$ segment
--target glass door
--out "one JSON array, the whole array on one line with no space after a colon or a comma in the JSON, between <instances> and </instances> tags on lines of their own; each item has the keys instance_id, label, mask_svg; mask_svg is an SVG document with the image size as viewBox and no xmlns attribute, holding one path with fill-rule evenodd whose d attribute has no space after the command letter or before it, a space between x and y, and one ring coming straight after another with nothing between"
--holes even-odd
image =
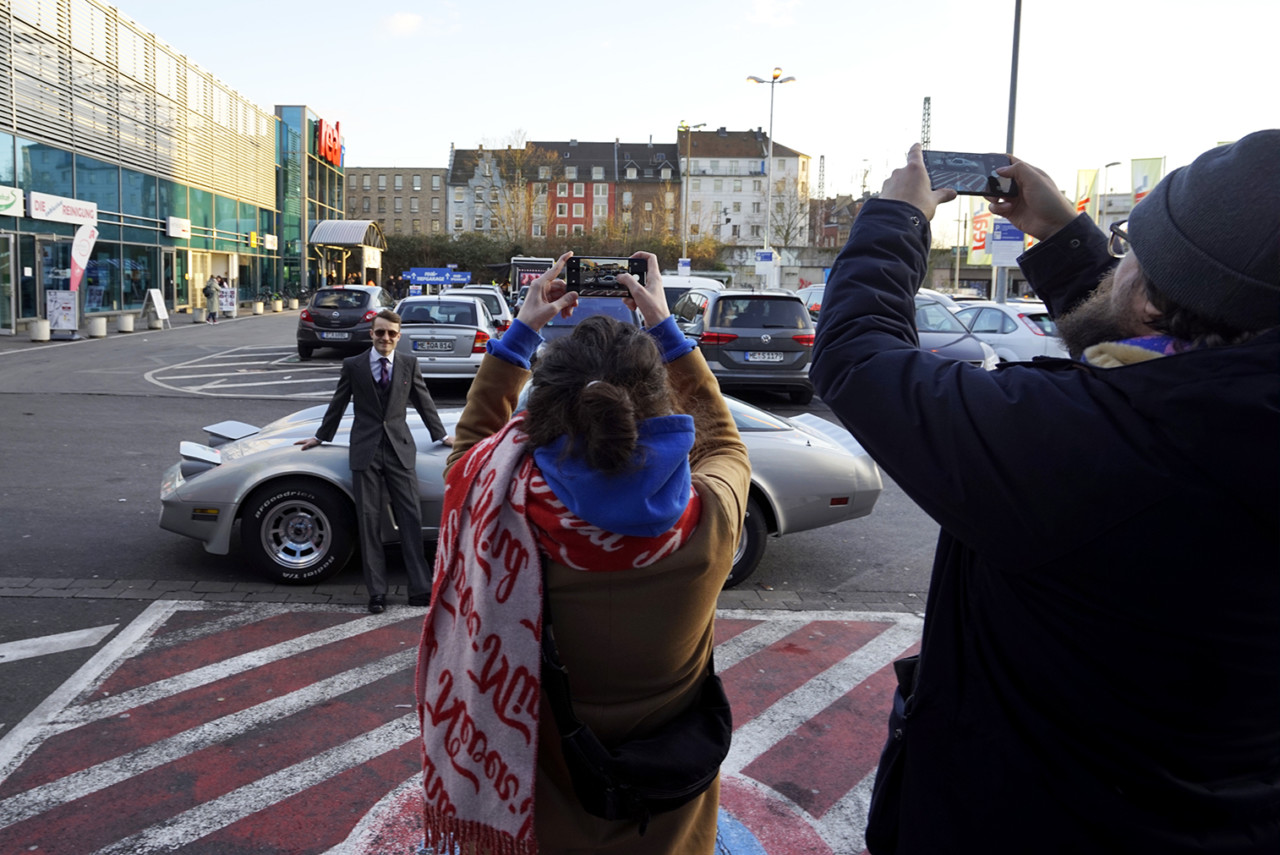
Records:
<instances>
[{"instance_id":1,"label":"glass door","mask_svg":"<svg viewBox=\"0 0 1280 855\"><path fill-rule=\"evenodd\" d=\"M16 331L16 296L14 286L14 237L10 235L0 235L0 335L14 335Z\"/></svg>"}]
</instances>

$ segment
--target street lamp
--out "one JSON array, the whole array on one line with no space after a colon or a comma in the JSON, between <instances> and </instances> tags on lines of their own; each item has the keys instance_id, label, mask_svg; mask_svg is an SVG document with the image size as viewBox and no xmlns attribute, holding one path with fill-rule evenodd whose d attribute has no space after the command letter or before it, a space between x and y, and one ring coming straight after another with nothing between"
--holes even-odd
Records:
<instances>
[{"instance_id":1,"label":"street lamp","mask_svg":"<svg viewBox=\"0 0 1280 855\"><path fill-rule=\"evenodd\" d=\"M1097 223L1098 227L1103 227L1103 221L1105 218L1105 211L1106 197L1109 190L1109 169L1114 166L1120 165L1120 161L1108 163L1104 165L1103 170L1104 176L1099 195Z\"/></svg>"},{"instance_id":2,"label":"street lamp","mask_svg":"<svg viewBox=\"0 0 1280 855\"><path fill-rule=\"evenodd\" d=\"M768 161L766 173L767 189L765 220L765 236L764 247L767 251L770 247L771 232L772 202L773 132L773 120L774 92L776 84L792 82L796 79L793 75L780 79L782 72L780 67L774 67L770 81L754 76L748 76L747 81L757 83L768 83L770 87L770 111Z\"/></svg>"},{"instance_id":3,"label":"street lamp","mask_svg":"<svg viewBox=\"0 0 1280 855\"><path fill-rule=\"evenodd\" d=\"M693 129L705 127L706 123L701 123L691 126L682 119L678 127L678 131L683 131L686 135L686 155L684 167L684 207L682 230L682 249L681 258L688 258L687 244L689 227L688 222L689 200L689 168L691 152L691 133Z\"/></svg>"}]
</instances>

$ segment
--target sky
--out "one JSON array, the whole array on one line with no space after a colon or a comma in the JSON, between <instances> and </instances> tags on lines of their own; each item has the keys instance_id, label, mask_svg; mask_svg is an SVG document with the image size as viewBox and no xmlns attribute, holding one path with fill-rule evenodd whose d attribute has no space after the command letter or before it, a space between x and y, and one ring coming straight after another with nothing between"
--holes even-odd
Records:
<instances>
[{"instance_id":1,"label":"sky","mask_svg":"<svg viewBox=\"0 0 1280 855\"><path fill-rule=\"evenodd\" d=\"M198 6L166 0L119 0L118 9L268 112L276 104L306 104L324 119L341 122L349 167L445 167L450 147L503 146L520 140L673 141L680 121L735 130L770 126L770 86L747 82L748 74L768 79L775 65L796 81L774 86L773 139L812 157L813 195L822 156L826 196L877 189L921 134L923 98L931 99L931 148L958 151L1004 151L1007 137L1015 0L874 2L867 0L658 0L624 5L587 0L390 0L365 4L324 0L223 0ZM1164 157L1170 170L1205 150L1258 129L1280 127L1280 76L1275 37L1280 28L1278 0L1023 0L1013 152L1045 170L1072 196L1078 170L1122 163L1105 171L1109 190L1130 190L1130 159ZM955 203L934 218L935 234L956 230Z\"/></svg>"}]
</instances>

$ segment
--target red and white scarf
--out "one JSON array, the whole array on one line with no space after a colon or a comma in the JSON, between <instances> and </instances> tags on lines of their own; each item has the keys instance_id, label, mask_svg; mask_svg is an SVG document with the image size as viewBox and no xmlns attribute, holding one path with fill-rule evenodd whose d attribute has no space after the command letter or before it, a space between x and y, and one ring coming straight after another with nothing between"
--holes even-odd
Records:
<instances>
[{"instance_id":1,"label":"red and white scarf","mask_svg":"<svg viewBox=\"0 0 1280 855\"><path fill-rule=\"evenodd\" d=\"M655 538L629 537L605 532L576 517L551 493L527 450L519 416L497 433L472 448L448 473L436 555L432 602L424 621L416 683L423 752L424 817L426 846L450 853L455 845L473 843L496 855L536 855L534 805L540 689L542 589L538 547L560 562L582 570L615 570L646 566L677 550L693 532L701 510L696 491L680 521L669 531Z\"/></svg>"}]
</instances>

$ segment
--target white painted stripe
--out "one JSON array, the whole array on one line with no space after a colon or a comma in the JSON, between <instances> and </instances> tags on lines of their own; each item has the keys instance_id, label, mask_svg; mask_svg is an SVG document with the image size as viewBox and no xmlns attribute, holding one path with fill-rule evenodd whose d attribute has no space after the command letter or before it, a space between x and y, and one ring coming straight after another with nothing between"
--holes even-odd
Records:
<instances>
[{"instance_id":1,"label":"white painted stripe","mask_svg":"<svg viewBox=\"0 0 1280 855\"><path fill-rule=\"evenodd\" d=\"M143 852L174 851L319 784L343 772L396 749L418 735L417 712L398 719L311 758L148 828L139 833L98 850L94 855L136 855Z\"/></svg>"},{"instance_id":2,"label":"white painted stripe","mask_svg":"<svg viewBox=\"0 0 1280 855\"><path fill-rule=\"evenodd\" d=\"M0 802L0 828L20 822L142 774L170 762L174 762L210 746L230 740L250 730L298 713L394 673L416 667L417 650L413 648L370 662L249 708L205 723L121 756L105 761L26 791Z\"/></svg>"},{"instance_id":3,"label":"white painted stripe","mask_svg":"<svg viewBox=\"0 0 1280 855\"><path fill-rule=\"evenodd\" d=\"M804 619L793 619L788 612L788 618L774 619L763 619L759 615L754 619L763 621L718 645L715 649L715 664L717 672L723 672L749 656L762 650L799 629L811 621Z\"/></svg>"},{"instance_id":4,"label":"white painted stripe","mask_svg":"<svg viewBox=\"0 0 1280 855\"><path fill-rule=\"evenodd\" d=\"M200 605L173 601L155 601L33 710L0 740L0 780L7 778L51 733L48 729L48 723L65 710L72 701L99 681L103 675L116 668L132 645L153 632L179 608L198 609Z\"/></svg>"},{"instance_id":5,"label":"white painted stripe","mask_svg":"<svg viewBox=\"0 0 1280 855\"><path fill-rule=\"evenodd\" d=\"M209 378L216 377L241 377L250 372L243 371L233 371L231 372L212 372L177 375L165 375L165 380L171 381ZM272 373L281 373L286 371L290 373L297 372L303 373L307 372L320 373L327 375L337 375L340 371L340 365L333 366L290 366L286 368L272 369ZM255 369L264 373L268 369ZM212 367L226 367L224 366L208 366Z\"/></svg>"},{"instance_id":6,"label":"white painted stripe","mask_svg":"<svg viewBox=\"0 0 1280 855\"><path fill-rule=\"evenodd\" d=\"M200 391L216 387L220 392L235 389L268 386L281 386L307 384L313 384L317 382L331 383L335 377L320 377L294 380L287 379L240 383L229 382L225 379L220 379L209 383L184 387L186 391Z\"/></svg>"},{"instance_id":7,"label":"white painted stripe","mask_svg":"<svg viewBox=\"0 0 1280 855\"><path fill-rule=\"evenodd\" d=\"M822 817L811 823L817 833L831 846L834 852L856 852L865 847L865 833L869 812L870 803L876 772L874 767L871 772L826 811ZM887 721L888 710L884 714Z\"/></svg>"},{"instance_id":8,"label":"white painted stripe","mask_svg":"<svg viewBox=\"0 0 1280 855\"><path fill-rule=\"evenodd\" d=\"M70 710L49 726L51 733L69 730L90 722L121 714L131 709L274 662L335 642L347 639L405 619L388 612L381 615L370 615L230 658Z\"/></svg>"},{"instance_id":9,"label":"white painted stripe","mask_svg":"<svg viewBox=\"0 0 1280 855\"><path fill-rule=\"evenodd\" d=\"M215 603L208 602L209 610L215 610L221 607L233 607L235 610L217 619L204 622L184 629L169 631L151 640L147 647L147 652L152 653L222 632L234 630L281 614L280 603L243 604L238 602ZM291 605L289 611L333 611L330 607L311 604Z\"/></svg>"},{"instance_id":10,"label":"white painted stripe","mask_svg":"<svg viewBox=\"0 0 1280 855\"><path fill-rule=\"evenodd\" d=\"M735 775L800 726L817 715L861 682L896 659L919 638L920 620L909 615L896 614L885 631L827 670L813 677L799 688L780 699L753 719L735 728L730 752L721 769Z\"/></svg>"},{"instance_id":11,"label":"white painted stripe","mask_svg":"<svg viewBox=\"0 0 1280 855\"><path fill-rule=\"evenodd\" d=\"M96 646L120 624L112 624L87 629L21 640L0 644L0 663L7 663L54 653Z\"/></svg>"}]
</instances>

